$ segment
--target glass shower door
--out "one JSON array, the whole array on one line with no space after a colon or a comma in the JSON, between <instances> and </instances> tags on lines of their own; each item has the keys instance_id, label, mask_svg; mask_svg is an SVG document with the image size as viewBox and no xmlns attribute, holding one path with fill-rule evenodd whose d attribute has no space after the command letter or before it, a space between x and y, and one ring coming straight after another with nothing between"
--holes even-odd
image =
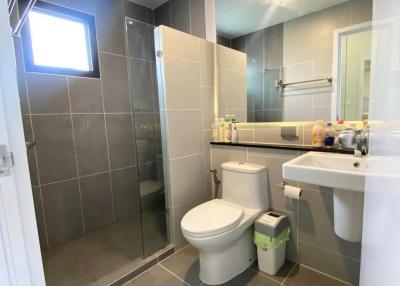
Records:
<instances>
[{"instance_id":1,"label":"glass shower door","mask_svg":"<svg viewBox=\"0 0 400 286\"><path fill-rule=\"evenodd\" d=\"M127 48L129 68L131 101L133 112L136 152L138 167L138 172L140 195L140 203L143 243L143 249L144 257L160 249L164 246L168 244L167 231L165 199L163 171L163 161L161 143L161 136L159 106L157 91L157 84L154 47L154 26L132 19L126 17Z\"/></svg>"}]
</instances>

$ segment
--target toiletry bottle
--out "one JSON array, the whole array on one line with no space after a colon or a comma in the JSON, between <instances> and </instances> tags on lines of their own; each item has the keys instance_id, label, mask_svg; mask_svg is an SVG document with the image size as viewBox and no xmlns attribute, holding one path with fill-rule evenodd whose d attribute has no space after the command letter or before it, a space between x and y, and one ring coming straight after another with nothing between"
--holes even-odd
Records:
<instances>
[{"instance_id":1,"label":"toiletry bottle","mask_svg":"<svg viewBox=\"0 0 400 286\"><path fill-rule=\"evenodd\" d=\"M224 142L229 143L231 142L231 123L229 122L225 122L224 125Z\"/></svg>"},{"instance_id":2,"label":"toiletry bottle","mask_svg":"<svg viewBox=\"0 0 400 286\"><path fill-rule=\"evenodd\" d=\"M212 130L212 141L214 142L218 142L219 140L218 133L219 125L218 127L219 123L219 118L215 118L215 121L211 124Z\"/></svg>"},{"instance_id":3,"label":"toiletry bottle","mask_svg":"<svg viewBox=\"0 0 400 286\"><path fill-rule=\"evenodd\" d=\"M322 147L324 143L325 133L324 123L322 120L318 120L320 121L317 121L312 130L312 146L317 147Z\"/></svg>"},{"instance_id":4,"label":"toiletry bottle","mask_svg":"<svg viewBox=\"0 0 400 286\"><path fill-rule=\"evenodd\" d=\"M232 122L231 125L231 143L238 143L238 134L236 122Z\"/></svg>"},{"instance_id":5,"label":"toiletry bottle","mask_svg":"<svg viewBox=\"0 0 400 286\"><path fill-rule=\"evenodd\" d=\"M332 147L334 144L335 143L336 131L332 124L333 123L329 123L328 122L327 127L325 130L325 141L324 139L325 146Z\"/></svg>"},{"instance_id":6,"label":"toiletry bottle","mask_svg":"<svg viewBox=\"0 0 400 286\"><path fill-rule=\"evenodd\" d=\"M224 127L225 129L224 122L224 118L220 118L219 120L218 127L218 141L220 142L224 142Z\"/></svg>"}]
</instances>

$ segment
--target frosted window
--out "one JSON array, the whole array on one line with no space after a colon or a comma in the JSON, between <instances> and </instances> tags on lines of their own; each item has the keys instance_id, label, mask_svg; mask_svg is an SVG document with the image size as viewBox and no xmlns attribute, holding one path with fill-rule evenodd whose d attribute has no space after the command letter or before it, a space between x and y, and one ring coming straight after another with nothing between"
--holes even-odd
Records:
<instances>
[{"instance_id":1,"label":"frosted window","mask_svg":"<svg viewBox=\"0 0 400 286\"><path fill-rule=\"evenodd\" d=\"M87 27L81 22L66 18L54 16L32 10L29 14L29 24L31 39L33 62L36 65L41 66L72 69L82 71L91 71L92 67L88 35Z\"/></svg>"}]
</instances>

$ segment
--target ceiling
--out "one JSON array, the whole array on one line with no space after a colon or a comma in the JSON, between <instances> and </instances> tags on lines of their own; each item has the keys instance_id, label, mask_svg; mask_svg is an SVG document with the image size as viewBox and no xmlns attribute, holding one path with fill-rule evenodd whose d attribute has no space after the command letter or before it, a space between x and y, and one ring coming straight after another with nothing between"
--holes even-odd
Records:
<instances>
[{"instance_id":1,"label":"ceiling","mask_svg":"<svg viewBox=\"0 0 400 286\"><path fill-rule=\"evenodd\" d=\"M150 8L150 9L154 9L158 7L164 3L168 1L169 0L128 0L134 2L143 6Z\"/></svg>"},{"instance_id":2,"label":"ceiling","mask_svg":"<svg viewBox=\"0 0 400 286\"><path fill-rule=\"evenodd\" d=\"M345 2L350 0L244 0L216 0L217 28L218 33L229 38L233 38L261 29L277 24L285 22L289 20Z\"/></svg>"}]
</instances>

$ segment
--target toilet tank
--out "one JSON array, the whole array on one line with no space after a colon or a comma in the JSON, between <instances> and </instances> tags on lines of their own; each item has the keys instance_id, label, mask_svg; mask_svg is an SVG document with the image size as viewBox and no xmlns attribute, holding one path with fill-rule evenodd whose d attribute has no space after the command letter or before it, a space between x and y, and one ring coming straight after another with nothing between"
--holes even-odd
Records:
<instances>
[{"instance_id":1,"label":"toilet tank","mask_svg":"<svg viewBox=\"0 0 400 286\"><path fill-rule=\"evenodd\" d=\"M246 208L266 210L270 207L269 206L267 176L267 168L266 166L242 162L230 161L222 164L222 199L236 204Z\"/></svg>"}]
</instances>

